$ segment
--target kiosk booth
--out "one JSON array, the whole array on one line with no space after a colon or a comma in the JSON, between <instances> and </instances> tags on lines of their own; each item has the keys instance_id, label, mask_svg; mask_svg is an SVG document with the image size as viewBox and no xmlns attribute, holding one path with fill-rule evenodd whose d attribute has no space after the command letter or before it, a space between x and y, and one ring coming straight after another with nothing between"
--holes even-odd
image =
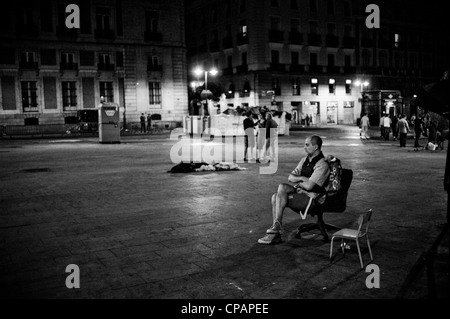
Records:
<instances>
[{"instance_id":1,"label":"kiosk booth","mask_svg":"<svg viewBox=\"0 0 450 319\"><path fill-rule=\"evenodd\" d=\"M99 114L99 143L120 143L120 128L119 109L119 105L116 103L101 103L98 110Z\"/></svg>"}]
</instances>

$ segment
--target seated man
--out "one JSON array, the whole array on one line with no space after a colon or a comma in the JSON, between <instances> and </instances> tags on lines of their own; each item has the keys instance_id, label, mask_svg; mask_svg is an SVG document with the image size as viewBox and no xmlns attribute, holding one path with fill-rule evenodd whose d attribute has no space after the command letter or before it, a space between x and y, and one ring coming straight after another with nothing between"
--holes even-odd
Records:
<instances>
[{"instance_id":1,"label":"seated man","mask_svg":"<svg viewBox=\"0 0 450 319\"><path fill-rule=\"evenodd\" d=\"M282 226L282 220L283 212L289 201L305 216L314 203L315 198L321 205L325 199L325 196L320 196L325 193L325 188L330 172L330 168L321 150L322 144L322 139L318 136L306 137L304 148L307 154L299 163L289 176L288 181L297 185L293 186L285 183L280 184L277 191L272 197L272 209L273 223L272 227L267 230L266 236L257 241L261 244L272 244L281 240ZM287 198L292 195L292 199Z\"/></svg>"}]
</instances>

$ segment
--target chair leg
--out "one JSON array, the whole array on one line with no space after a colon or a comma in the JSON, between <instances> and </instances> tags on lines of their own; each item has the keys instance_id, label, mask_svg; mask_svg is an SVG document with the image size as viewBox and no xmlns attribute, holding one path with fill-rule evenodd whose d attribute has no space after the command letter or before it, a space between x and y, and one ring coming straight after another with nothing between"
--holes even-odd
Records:
<instances>
[{"instance_id":1,"label":"chair leg","mask_svg":"<svg viewBox=\"0 0 450 319\"><path fill-rule=\"evenodd\" d=\"M330 247L330 264L332 261L332 255L333 245L334 237L332 237Z\"/></svg>"},{"instance_id":2,"label":"chair leg","mask_svg":"<svg viewBox=\"0 0 450 319\"><path fill-rule=\"evenodd\" d=\"M317 223L319 227L319 229L323 237L323 241L326 242L328 242L328 236L325 223L324 223L323 219L323 215L321 214L319 214Z\"/></svg>"},{"instance_id":3,"label":"chair leg","mask_svg":"<svg viewBox=\"0 0 450 319\"><path fill-rule=\"evenodd\" d=\"M368 235L366 235L367 237L367 244L371 260L372 261L373 261L373 257L371 249Z\"/></svg>"},{"instance_id":4,"label":"chair leg","mask_svg":"<svg viewBox=\"0 0 450 319\"><path fill-rule=\"evenodd\" d=\"M343 254L345 255L345 247L344 240L345 239L341 238L341 249Z\"/></svg>"},{"instance_id":5,"label":"chair leg","mask_svg":"<svg viewBox=\"0 0 450 319\"><path fill-rule=\"evenodd\" d=\"M356 239L356 243L359 257L361 266L361 269L365 268L364 267L361 254L359 243L357 237Z\"/></svg>"}]
</instances>

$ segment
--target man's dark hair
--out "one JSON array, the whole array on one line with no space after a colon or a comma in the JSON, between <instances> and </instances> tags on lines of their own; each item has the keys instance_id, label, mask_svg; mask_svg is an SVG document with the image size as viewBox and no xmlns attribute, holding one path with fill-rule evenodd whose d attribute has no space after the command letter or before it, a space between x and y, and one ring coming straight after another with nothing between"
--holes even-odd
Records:
<instances>
[{"instance_id":1,"label":"man's dark hair","mask_svg":"<svg viewBox=\"0 0 450 319\"><path fill-rule=\"evenodd\" d=\"M318 136L314 135L310 137L310 140L313 145L317 145L319 150L321 149L323 142L321 138Z\"/></svg>"}]
</instances>

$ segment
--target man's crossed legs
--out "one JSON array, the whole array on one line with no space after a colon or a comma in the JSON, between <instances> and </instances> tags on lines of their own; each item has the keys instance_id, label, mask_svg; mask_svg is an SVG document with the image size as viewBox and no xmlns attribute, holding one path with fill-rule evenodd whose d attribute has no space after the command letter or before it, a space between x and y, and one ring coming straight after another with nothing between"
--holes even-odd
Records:
<instances>
[{"instance_id":1,"label":"man's crossed legs","mask_svg":"<svg viewBox=\"0 0 450 319\"><path fill-rule=\"evenodd\" d=\"M272 244L281 242L281 235L283 231L282 224L282 219L285 207L288 207L298 212L305 210L311 203L311 199L305 194L298 194L295 187L289 184L282 183L278 187L277 192L273 194L271 199L272 207L272 211L273 223L271 227L266 231L266 236L258 240L258 243L263 244Z\"/></svg>"}]
</instances>

